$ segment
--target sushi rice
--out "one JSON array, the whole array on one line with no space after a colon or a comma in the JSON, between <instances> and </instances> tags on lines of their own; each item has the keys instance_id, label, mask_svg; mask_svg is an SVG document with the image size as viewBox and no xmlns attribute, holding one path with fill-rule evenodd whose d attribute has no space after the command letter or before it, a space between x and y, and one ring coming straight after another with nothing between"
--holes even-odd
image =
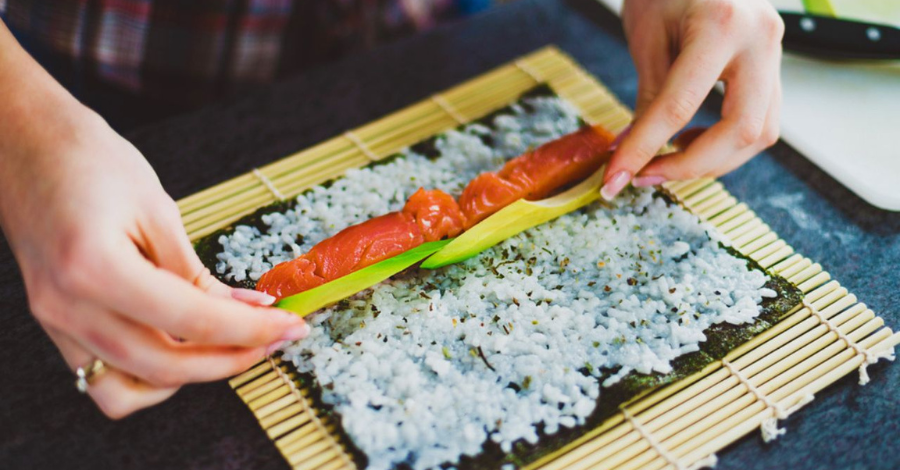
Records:
<instances>
[{"instance_id":1,"label":"sushi rice","mask_svg":"<svg viewBox=\"0 0 900 470\"><path fill-rule=\"evenodd\" d=\"M477 456L489 440L508 453L516 441L537 442L539 425L547 435L582 424L602 399L603 389L631 373L671 372L674 358L698 350L706 329L715 323L751 323L761 312L760 301L777 293L763 286L769 277L722 249L716 231L683 209L653 195L653 190L629 190L610 206L596 204L520 234L466 262L436 270L411 270L309 318L312 329L309 338L284 346L284 358L315 378L322 389L322 400L339 413L344 431L367 457L369 469L388 469L404 463L417 470L458 463L461 455ZM530 147L578 129L577 113L560 98L528 98L493 121L493 129L476 124L444 134L435 144L441 156L432 160L408 150L386 164L351 171L328 187L318 187L298 197L295 209L263 216L267 231L245 226L222 238L217 272L231 280L257 279L275 263L292 259L341 229L399 208L418 187L441 189L458 196L465 184L480 172L493 170ZM493 146L482 143L487 134Z\"/></svg>"}]
</instances>

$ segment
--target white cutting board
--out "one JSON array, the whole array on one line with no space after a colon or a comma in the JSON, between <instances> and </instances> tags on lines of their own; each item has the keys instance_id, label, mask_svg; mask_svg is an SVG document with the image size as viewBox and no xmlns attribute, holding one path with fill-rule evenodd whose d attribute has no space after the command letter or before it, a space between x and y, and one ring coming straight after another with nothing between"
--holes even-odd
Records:
<instances>
[{"instance_id":1,"label":"white cutting board","mask_svg":"<svg viewBox=\"0 0 900 470\"><path fill-rule=\"evenodd\" d=\"M876 65L833 63L785 54L782 66L782 78L784 90L781 131L783 139L832 176L871 204L887 210L900 211L900 62Z\"/></svg>"},{"instance_id":2,"label":"white cutting board","mask_svg":"<svg viewBox=\"0 0 900 470\"><path fill-rule=\"evenodd\" d=\"M887 210L900 211L900 61L887 63L857 62L832 62L808 58L786 53L782 64L783 102L781 126L782 138L810 160L869 203ZM622 0L598 0L614 12L619 13Z\"/></svg>"}]
</instances>

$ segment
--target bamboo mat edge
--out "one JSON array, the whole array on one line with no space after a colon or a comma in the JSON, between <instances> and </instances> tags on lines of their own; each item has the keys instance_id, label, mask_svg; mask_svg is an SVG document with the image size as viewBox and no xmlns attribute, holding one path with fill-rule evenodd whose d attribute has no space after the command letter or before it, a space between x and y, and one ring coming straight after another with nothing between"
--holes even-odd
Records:
<instances>
[{"instance_id":1,"label":"bamboo mat edge","mask_svg":"<svg viewBox=\"0 0 900 470\"><path fill-rule=\"evenodd\" d=\"M711 464L713 454L761 425L778 434L776 416L784 417L807 403L810 396L900 343L900 336L883 326L883 321L812 261L797 254L762 221L713 179L668 183L664 187L687 208L728 236L738 250L801 287L808 301L774 327L756 337L691 377L632 401L620 413L567 446L527 467L531 469L621 468L688 468ZM616 133L630 121L630 113L606 88L555 47L549 46L371 123L178 201L188 233L193 241L226 226L259 207L294 196L350 169L384 158L413 143L478 118L504 106L534 86L544 83L577 108L588 123L603 125ZM293 468L326 470L355 467L328 416L319 414L310 403L310 390L297 387L293 367L271 358L229 381L240 398L246 403L280 452Z\"/></svg>"}]
</instances>

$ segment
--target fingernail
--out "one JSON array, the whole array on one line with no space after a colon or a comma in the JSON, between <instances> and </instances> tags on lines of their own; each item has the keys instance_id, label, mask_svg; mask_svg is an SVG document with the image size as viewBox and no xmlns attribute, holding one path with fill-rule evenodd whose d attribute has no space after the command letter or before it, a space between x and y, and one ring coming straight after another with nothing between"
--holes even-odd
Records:
<instances>
[{"instance_id":1,"label":"fingernail","mask_svg":"<svg viewBox=\"0 0 900 470\"><path fill-rule=\"evenodd\" d=\"M611 177L603 186L600 191L601 195L605 200L610 201L625 188L633 176L627 171L622 170Z\"/></svg>"},{"instance_id":2,"label":"fingernail","mask_svg":"<svg viewBox=\"0 0 900 470\"><path fill-rule=\"evenodd\" d=\"M284 341L278 341L268 346L266 350L266 356L270 356L271 355L275 352L280 349L280 348L284 343Z\"/></svg>"},{"instance_id":3,"label":"fingernail","mask_svg":"<svg viewBox=\"0 0 900 470\"><path fill-rule=\"evenodd\" d=\"M276 298L264 292L241 288L234 288L232 291L232 298L247 303L263 306L269 306L275 303Z\"/></svg>"},{"instance_id":4,"label":"fingernail","mask_svg":"<svg viewBox=\"0 0 900 470\"><path fill-rule=\"evenodd\" d=\"M636 187L646 187L655 186L664 183L666 180L666 178L659 176L639 176L632 179L632 185Z\"/></svg>"},{"instance_id":5,"label":"fingernail","mask_svg":"<svg viewBox=\"0 0 900 470\"><path fill-rule=\"evenodd\" d=\"M284 334L281 339L284 341L294 341L299 340L304 338L308 335L310 331L310 327L304 322L295 326L289 327Z\"/></svg>"},{"instance_id":6,"label":"fingernail","mask_svg":"<svg viewBox=\"0 0 900 470\"><path fill-rule=\"evenodd\" d=\"M610 146L609 150L614 151L625 137L629 135L632 128L632 123L629 123L618 135L614 140Z\"/></svg>"}]
</instances>

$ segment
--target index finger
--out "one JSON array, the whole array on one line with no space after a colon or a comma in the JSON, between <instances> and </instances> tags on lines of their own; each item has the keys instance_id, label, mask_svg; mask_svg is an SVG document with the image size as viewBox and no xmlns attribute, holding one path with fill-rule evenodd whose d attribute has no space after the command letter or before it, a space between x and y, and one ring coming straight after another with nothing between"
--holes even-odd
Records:
<instances>
[{"instance_id":1,"label":"index finger","mask_svg":"<svg viewBox=\"0 0 900 470\"><path fill-rule=\"evenodd\" d=\"M659 95L655 98L644 113L634 124L629 134L621 141L608 165L601 194L608 200L616 196L631 180L656 154L675 133L687 125L717 81L728 63L730 53L722 48L712 48L707 44L710 38L701 37L689 44L676 59Z\"/></svg>"},{"instance_id":2,"label":"index finger","mask_svg":"<svg viewBox=\"0 0 900 470\"><path fill-rule=\"evenodd\" d=\"M309 330L302 318L279 309L255 307L239 301L207 293L173 273L155 266L142 257L136 249L119 250L129 254L112 268L113 272L108 274L119 281L117 288L102 293L102 299L106 301L108 307L140 323L157 328L170 334L196 343L252 347L265 346L278 341L290 341L304 338Z\"/></svg>"}]
</instances>

